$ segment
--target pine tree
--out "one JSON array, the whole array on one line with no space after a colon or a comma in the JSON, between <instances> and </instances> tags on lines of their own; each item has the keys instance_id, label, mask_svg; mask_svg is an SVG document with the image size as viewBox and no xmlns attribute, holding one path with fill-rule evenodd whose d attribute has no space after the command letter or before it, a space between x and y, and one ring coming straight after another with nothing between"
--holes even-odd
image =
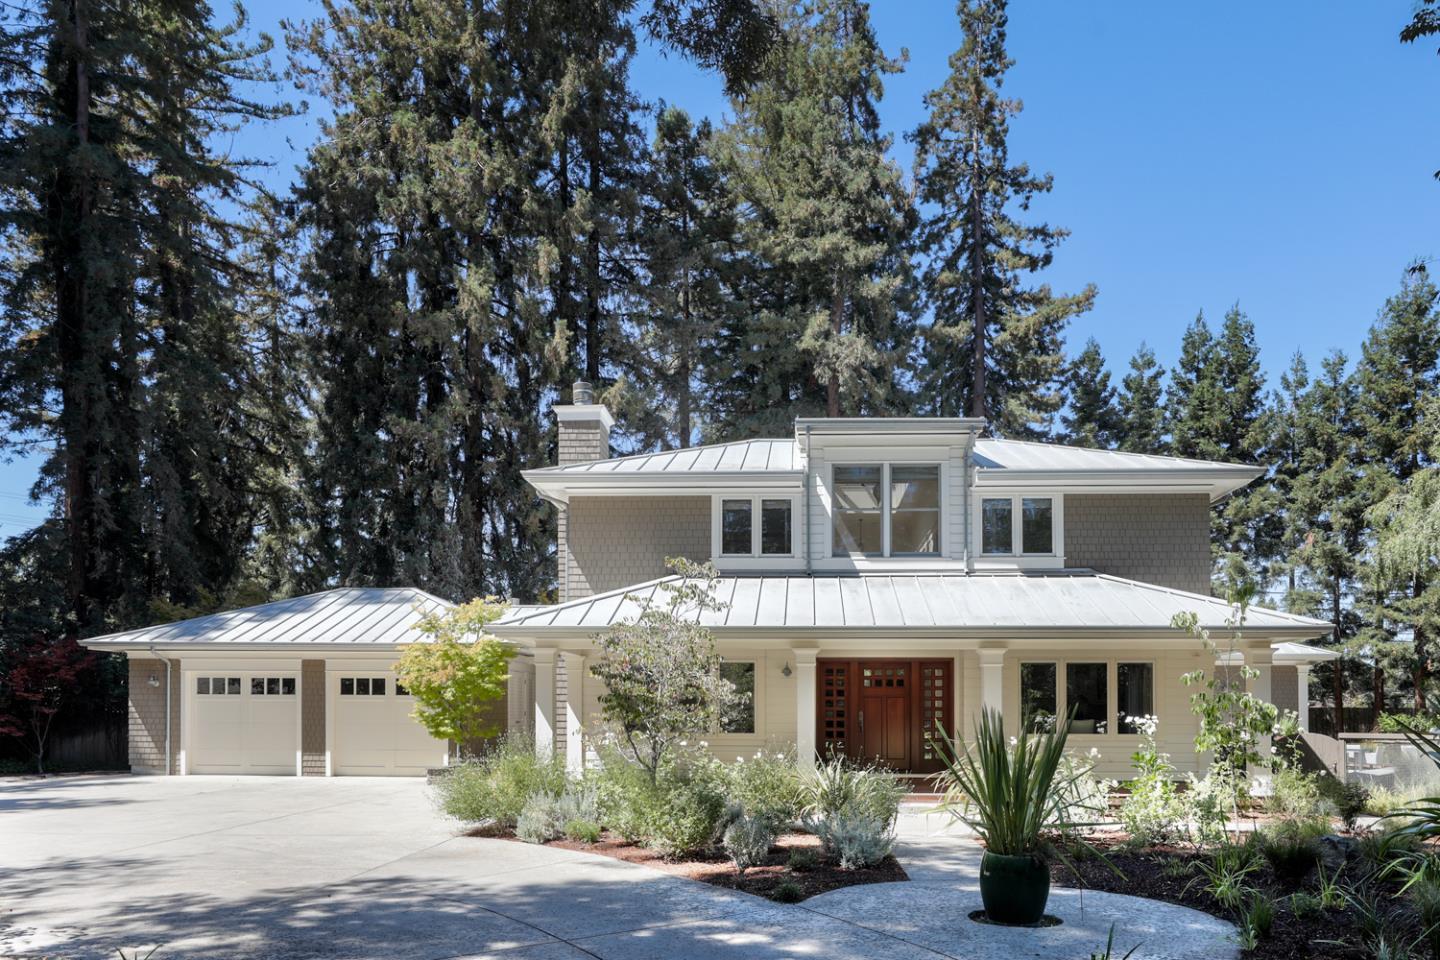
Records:
<instances>
[{"instance_id":1,"label":"pine tree","mask_svg":"<svg viewBox=\"0 0 1440 960\"><path fill-rule=\"evenodd\" d=\"M740 436L783 431L794 416L879 414L909 407L900 372L911 342L910 267L905 248L914 215L898 169L886 156L890 142L881 132L877 110L885 76L901 68L878 47L865 5L857 0L819 0L803 7L784 7L778 16L786 38L773 52L756 84L733 102L736 115L717 140L726 174L732 181L742 213L743 270L751 273L734 291L746 308L720 330L718 353L725 365L715 373L712 435Z\"/></svg>"},{"instance_id":2,"label":"pine tree","mask_svg":"<svg viewBox=\"0 0 1440 960\"><path fill-rule=\"evenodd\" d=\"M1069 365L1066 375L1067 410L1061 414L1064 441L1075 445L1110 449L1116 446L1120 436L1121 418L1116 403L1117 392L1110 382L1110 374L1104 367L1104 360L1098 343L1093 337L1087 340L1084 350Z\"/></svg>"},{"instance_id":3,"label":"pine tree","mask_svg":"<svg viewBox=\"0 0 1440 960\"><path fill-rule=\"evenodd\" d=\"M715 354L716 336L732 307L727 291L728 249L734 242L735 214L725 179L710 155L713 132L707 120L693 126L685 111L670 106L659 112L641 204L639 247L646 267L635 294L636 308L626 331L634 345L625 377L611 388L606 397L628 428L638 435L636 445L643 449L690 446L696 439L708 401L705 385L718 358Z\"/></svg>"},{"instance_id":4,"label":"pine tree","mask_svg":"<svg viewBox=\"0 0 1440 960\"><path fill-rule=\"evenodd\" d=\"M1164 372L1151 349L1143 341L1129 362L1130 371L1123 379L1118 401L1119 411L1119 449L1127 452L1157 454L1165 452L1165 407L1162 401Z\"/></svg>"},{"instance_id":5,"label":"pine tree","mask_svg":"<svg viewBox=\"0 0 1440 960\"><path fill-rule=\"evenodd\" d=\"M1095 298L1094 286L1072 296L1054 295L1047 285L1024 287L1025 277L1047 267L1066 231L1043 224L1023 224L1014 217L1038 195L1051 191L1052 177L1032 174L1027 165L1012 163L1008 155L1009 121L1021 111L1020 101L1002 96L1003 81L1013 61L1006 52L1006 0L962 0L956 5L965 44L950 58L951 73L941 87L925 95L930 117L913 133L919 199L935 211L923 223L918 243L927 262L923 277L926 299L935 316L925 338L925 362L921 385L925 408L942 415L968 414L989 419L997 433L1032 437L1044 434L1063 401L1058 386L1063 373L1062 332L1071 318L1089 309Z\"/></svg>"}]
</instances>

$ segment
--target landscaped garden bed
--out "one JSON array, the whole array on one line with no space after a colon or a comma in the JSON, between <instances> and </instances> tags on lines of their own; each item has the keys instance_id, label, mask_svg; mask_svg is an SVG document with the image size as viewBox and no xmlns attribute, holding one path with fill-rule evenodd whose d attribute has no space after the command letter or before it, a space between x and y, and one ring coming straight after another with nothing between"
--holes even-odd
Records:
<instances>
[{"instance_id":1,"label":"landscaped garden bed","mask_svg":"<svg viewBox=\"0 0 1440 960\"><path fill-rule=\"evenodd\" d=\"M606 856L676 875L782 902L797 902L831 890L863 884L905 881L909 877L891 854L874 865L843 871L833 860L824 857L819 838L811 834L798 832L782 834L761 861L747 869L742 878L730 857L718 850L684 859L667 859L654 851L607 831L594 843L564 839L549 841L547 845Z\"/></svg>"}]
</instances>

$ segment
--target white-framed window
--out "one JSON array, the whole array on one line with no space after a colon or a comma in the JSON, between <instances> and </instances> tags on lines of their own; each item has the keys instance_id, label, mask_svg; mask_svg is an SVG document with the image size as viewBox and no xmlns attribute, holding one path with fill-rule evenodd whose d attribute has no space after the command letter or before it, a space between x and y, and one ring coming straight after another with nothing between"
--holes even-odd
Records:
<instances>
[{"instance_id":1,"label":"white-framed window","mask_svg":"<svg viewBox=\"0 0 1440 960\"><path fill-rule=\"evenodd\" d=\"M196 694L204 696L227 695L238 695L242 692L241 677L196 677Z\"/></svg>"},{"instance_id":2,"label":"white-framed window","mask_svg":"<svg viewBox=\"0 0 1440 960\"><path fill-rule=\"evenodd\" d=\"M382 696L386 695L387 681L382 677L341 677L339 683L339 691L341 696Z\"/></svg>"},{"instance_id":3,"label":"white-framed window","mask_svg":"<svg viewBox=\"0 0 1440 960\"><path fill-rule=\"evenodd\" d=\"M721 678L730 682L743 699L722 715L718 732L725 734L755 734L757 730L757 707L756 703L758 664L755 660L735 659L722 661L720 668Z\"/></svg>"},{"instance_id":4,"label":"white-framed window","mask_svg":"<svg viewBox=\"0 0 1440 960\"><path fill-rule=\"evenodd\" d=\"M1022 661L1019 666L1019 698L1022 727L1033 732L1053 732L1058 719L1074 714L1070 721L1069 735L1138 734L1135 718L1153 715L1155 670L1153 662L1126 660L1049 660Z\"/></svg>"},{"instance_id":5,"label":"white-framed window","mask_svg":"<svg viewBox=\"0 0 1440 960\"><path fill-rule=\"evenodd\" d=\"M1057 495L1043 494L981 494L978 499L978 552L980 557L1051 557L1061 555L1063 499Z\"/></svg>"},{"instance_id":6,"label":"white-framed window","mask_svg":"<svg viewBox=\"0 0 1440 960\"><path fill-rule=\"evenodd\" d=\"M798 548L797 506L794 496L738 495L718 495L714 499L713 544L715 556L722 559L783 559L796 557Z\"/></svg>"},{"instance_id":7,"label":"white-framed window","mask_svg":"<svg viewBox=\"0 0 1440 960\"><path fill-rule=\"evenodd\" d=\"M943 472L938 463L840 463L831 466L831 527L832 557L912 557L939 556L943 551Z\"/></svg>"},{"instance_id":8,"label":"white-framed window","mask_svg":"<svg viewBox=\"0 0 1440 960\"><path fill-rule=\"evenodd\" d=\"M293 696L296 691L296 683L294 677L251 677L250 686L250 692L252 696Z\"/></svg>"}]
</instances>

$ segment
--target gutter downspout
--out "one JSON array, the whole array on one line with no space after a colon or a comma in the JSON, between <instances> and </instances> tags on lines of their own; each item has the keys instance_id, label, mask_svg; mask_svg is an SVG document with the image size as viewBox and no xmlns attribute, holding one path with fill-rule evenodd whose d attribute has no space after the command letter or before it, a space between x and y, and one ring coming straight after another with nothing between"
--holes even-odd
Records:
<instances>
[{"instance_id":1,"label":"gutter downspout","mask_svg":"<svg viewBox=\"0 0 1440 960\"><path fill-rule=\"evenodd\" d=\"M963 556L964 568L967 575L973 573L971 549L972 540L971 519L971 490L973 474L973 446L977 435L972 432L964 453L963 464L963 487L962 492L963 526Z\"/></svg>"},{"instance_id":2,"label":"gutter downspout","mask_svg":"<svg viewBox=\"0 0 1440 960\"><path fill-rule=\"evenodd\" d=\"M803 547L805 562L805 573L807 577L812 576L812 547L809 536L810 526L810 455L811 425L807 424L805 428L805 471L802 480L803 492L802 509Z\"/></svg>"},{"instance_id":3,"label":"gutter downspout","mask_svg":"<svg viewBox=\"0 0 1440 960\"><path fill-rule=\"evenodd\" d=\"M171 775L172 767L171 719L172 715L172 661L168 658L160 658L164 660L166 667L165 714L165 772L167 776ZM153 645L148 648L152 656L159 658Z\"/></svg>"}]
</instances>

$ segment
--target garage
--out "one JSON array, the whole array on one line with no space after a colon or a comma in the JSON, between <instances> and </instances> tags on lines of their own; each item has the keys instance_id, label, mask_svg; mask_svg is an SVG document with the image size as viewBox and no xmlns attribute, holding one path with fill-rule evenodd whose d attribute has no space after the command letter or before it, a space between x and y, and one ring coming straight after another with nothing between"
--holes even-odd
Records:
<instances>
[{"instance_id":1,"label":"garage","mask_svg":"<svg viewBox=\"0 0 1440 960\"><path fill-rule=\"evenodd\" d=\"M332 774L366 776L423 775L430 768L444 765L447 744L432 737L412 716L414 701L389 672L368 672L342 669L328 672L327 704L332 704L331 741Z\"/></svg>"},{"instance_id":2,"label":"garage","mask_svg":"<svg viewBox=\"0 0 1440 960\"><path fill-rule=\"evenodd\" d=\"M297 672L266 671L257 673L238 671L188 672L193 725L187 751L189 773L279 775L297 775L300 770L300 716Z\"/></svg>"},{"instance_id":3,"label":"garage","mask_svg":"<svg viewBox=\"0 0 1440 960\"><path fill-rule=\"evenodd\" d=\"M424 617L451 609L447 601L413 588L347 587L84 640L93 651L125 655L128 671L128 739L131 771L185 775L418 776L445 763L448 743L432 738L412 716L414 700L396 680L393 667L406 646L426 639L416 628ZM533 711L533 691L523 652L514 662L511 689L523 695L484 706L503 725L527 723Z\"/></svg>"}]
</instances>

